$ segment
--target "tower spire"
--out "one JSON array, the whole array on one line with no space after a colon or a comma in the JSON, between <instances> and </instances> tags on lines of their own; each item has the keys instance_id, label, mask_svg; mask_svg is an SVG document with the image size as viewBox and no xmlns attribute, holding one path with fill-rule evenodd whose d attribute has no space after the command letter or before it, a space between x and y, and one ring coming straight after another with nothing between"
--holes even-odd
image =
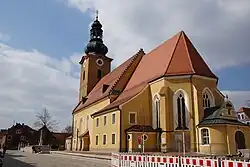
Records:
<instances>
[{"instance_id":1,"label":"tower spire","mask_svg":"<svg viewBox=\"0 0 250 167\"><path fill-rule=\"evenodd\" d=\"M99 14L98 10L96 10L96 20L98 20L98 14Z\"/></svg>"},{"instance_id":2,"label":"tower spire","mask_svg":"<svg viewBox=\"0 0 250 167\"><path fill-rule=\"evenodd\" d=\"M85 49L85 53L87 54L92 53L97 54L106 55L108 51L108 49L103 42L103 34L102 25L98 19L98 15L99 13L97 9L96 12L96 18L92 24L91 27L90 34L90 38L89 42L86 47Z\"/></svg>"}]
</instances>

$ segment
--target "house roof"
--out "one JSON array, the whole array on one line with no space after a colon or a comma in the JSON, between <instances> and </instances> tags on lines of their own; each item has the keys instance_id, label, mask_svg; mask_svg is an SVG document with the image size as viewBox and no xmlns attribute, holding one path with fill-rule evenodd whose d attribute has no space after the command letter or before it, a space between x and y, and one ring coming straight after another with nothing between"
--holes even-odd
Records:
<instances>
[{"instance_id":1,"label":"house roof","mask_svg":"<svg viewBox=\"0 0 250 167\"><path fill-rule=\"evenodd\" d=\"M241 107L238 112L244 112L248 117L249 119L250 117L250 108L246 107Z\"/></svg>"},{"instance_id":2,"label":"house roof","mask_svg":"<svg viewBox=\"0 0 250 167\"><path fill-rule=\"evenodd\" d=\"M191 42L183 31L181 31L165 42L147 54L143 56L134 73L128 83L126 87L119 97L112 103L100 111L96 112L98 113L117 107L125 102L135 95L139 93L148 83L158 78L163 76L190 75L194 74L208 77L218 79L209 68Z\"/></svg>"},{"instance_id":3,"label":"house roof","mask_svg":"<svg viewBox=\"0 0 250 167\"><path fill-rule=\"evenodd\" d=\"M119 85L119 89L123 89L118 91L123 91L123 90L130 78L140 60L145 53L142 49L122 64L111 72L103 77L92 90L87 97L87 98L86 102L78 104L78 105L74 110L73 112L76 112L83 108L88 106L108 96L116 87L116 85ZM108 86L106 90L103 93L103 86L106 85ZM127 75L126 71L129 71L130 68L130 71L131 75ZM136 64L133 66L134 62ZM132 73L131 71L132 68Z\"/></svg>"}]
</instances>

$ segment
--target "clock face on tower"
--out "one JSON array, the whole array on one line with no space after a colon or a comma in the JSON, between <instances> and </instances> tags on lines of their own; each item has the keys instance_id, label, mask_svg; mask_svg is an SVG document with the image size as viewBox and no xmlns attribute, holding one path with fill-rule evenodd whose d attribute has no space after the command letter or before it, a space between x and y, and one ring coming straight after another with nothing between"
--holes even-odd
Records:
<instances>
[{"instance_id":1,"label":"clock face on tower","mask_svg":"<svg viewBox=\"0 0 250 167\"><path fill-rule=\"evenodd\" d=\"M96 64L99 66L103 66L104 62L101 58L100 58L96 60Z\"/></svg>"}]
</instances>

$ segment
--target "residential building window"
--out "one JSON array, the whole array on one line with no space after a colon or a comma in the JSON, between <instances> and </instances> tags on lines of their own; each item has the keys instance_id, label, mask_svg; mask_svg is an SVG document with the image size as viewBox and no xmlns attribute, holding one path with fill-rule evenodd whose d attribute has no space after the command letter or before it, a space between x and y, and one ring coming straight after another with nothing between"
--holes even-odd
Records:
<instances>
[{"instance_id":1,"label":"residential building window","mask_svg":"<svg viewBox=\"0 0 250 167\"><path fill-rule=\"evenodd\" d=\"M244 114L241 114L241 119L245 119L244 116Z\"/></svg>"},{"instance_id":2,"label":"residential building window","mask_svg":"<svg viewBox=\"0 0 250 167\"><path fill-rule=\"evenodd\" d=\"M202 145L206 145L210 144L209 137L209 130L207 129L201 129L201 141Z\"/></svg>"},{"instance_id":3,"label":"residential building window","mask_svg":"<svg viewBox=\"0 0 250 167\"><path fill-rule=\"evenodd\" d=\"M96 121L96 127L99 127L99 118L97 118Z\"/></svg>"},{"instance_id":4,"label":"residential building window","mask_svg":"<svg viewBox=\"0 0 250 167\"><path fill-rule=\"evenodd\" d=\"M115 144L115 134L113 132L112 137L112 144Z\"/></svg>"},{"instance_id":5,"label":"residential building window","mask_svg":"<svg viewBox=\"0 0 250 167\"><path fill-rule=\"evenodd\" d=\"M104 127L106 125L107 121L107 116L104 116Z\"/></svg>"},{"instance_id":6,"label":"residential building window","mask_svg":"<svg viewBox=\"0 0 250 167\"><path fill-rule=\"evenodd\" d=\"M106 145L107 143L107 135L103 135L103 145Z\"/></svg>"},{"instance_id":7,"label":"residential building window","mask_svg":"<svg viewBox=\"0 0 250 167\"><path fill-rule=\"evenodd\" d=\"M129 113L129 123L132 124L136 124L136 113Z\"/></svg>"},{"instance_id":8,"label":"residential building window","mask_svg":"<svg viewBox=\"0 0 250 167\"><path fill-rule=\"evenodd\" d=\"M153 116L152 114L153 120L153 128L155 129L160 128L160 98L158 94L156 94L153 99L153 105L152 103L153 107L153 114L152 112Z\"/></svg>"},{"instance_id":9,"label":"residential building window","mask_svg":"<svg viewBox=\"0 0 250 167\"><path fill-rule=\"evenodd\" d=\"M7 138L7 140L11 140L12 138L12 136L10 134Z\"/></svg>"},{"instance_id":10,"label":"residential building window","mask_svg":"<svg viewBox=\"0 0 250 167\"><path fill-rule=\"evenodd\" d=\"M98 79L100 80L102 77L102 71L99 69L98 68L97 75Z\"/></svg>"},{"instance_id":11,"label":"residential building window","mask_svg":"<svg viewBox=\"0 0 250 167\"><path fill-rule=\"evenodd\" d=\"M16 134L21 134L21 130L16 130Z\"/></svg>"},{"instance_id":12,"label":"residential building window","mask_svg":"<svg viewBox=\"0 0 250 167\"><path fill-rule=\"evenodd\" d=\"M98 145L99 140L99 136L97 134L96 136L96 145Z\"/></svg>"},{"instance_id":13,"label":"residential building window","mask_svg":"<svg viewBox=\"0 0 250 167\"><path fill-rule=\"evenodd\" d=\"M238 115L238 119L241 119L241 115L239 113Z\"/></svg>"},{"instance_id":14,"label":"residential building window","mask_svg":"<svg viewBox=\"0 0 250 167\"><path fill-rule=\"evenodd\" d=\"M115 124L115 120L116 122L115 117L115 113L113 113L112 116L112 124Z\"/></svg>"},{"instance_id":15,"label":"residential building window","mask_svg":"<svg viewBox=\"0 0 250 167\"><path fill-rule=\"evenodd\" d=\"M25 140L25 136L21 136L20 139L21 140Z\"/></svg>"}]
</instances>

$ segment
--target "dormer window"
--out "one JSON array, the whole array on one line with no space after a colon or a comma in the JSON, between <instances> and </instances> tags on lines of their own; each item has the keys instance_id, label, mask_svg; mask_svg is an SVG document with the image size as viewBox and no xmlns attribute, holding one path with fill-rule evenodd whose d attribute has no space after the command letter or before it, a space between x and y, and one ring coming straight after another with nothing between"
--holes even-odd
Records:
<instances>
[{"instance_id":1,"label":"dormer window","mask_svg":"<svg viewBox=\"0 0 250 167\"><path fill-rule=\"evenodd\" d=\"M16 130L16 134L21 134L21 130Z\"/></svg>"}]
</instances>

